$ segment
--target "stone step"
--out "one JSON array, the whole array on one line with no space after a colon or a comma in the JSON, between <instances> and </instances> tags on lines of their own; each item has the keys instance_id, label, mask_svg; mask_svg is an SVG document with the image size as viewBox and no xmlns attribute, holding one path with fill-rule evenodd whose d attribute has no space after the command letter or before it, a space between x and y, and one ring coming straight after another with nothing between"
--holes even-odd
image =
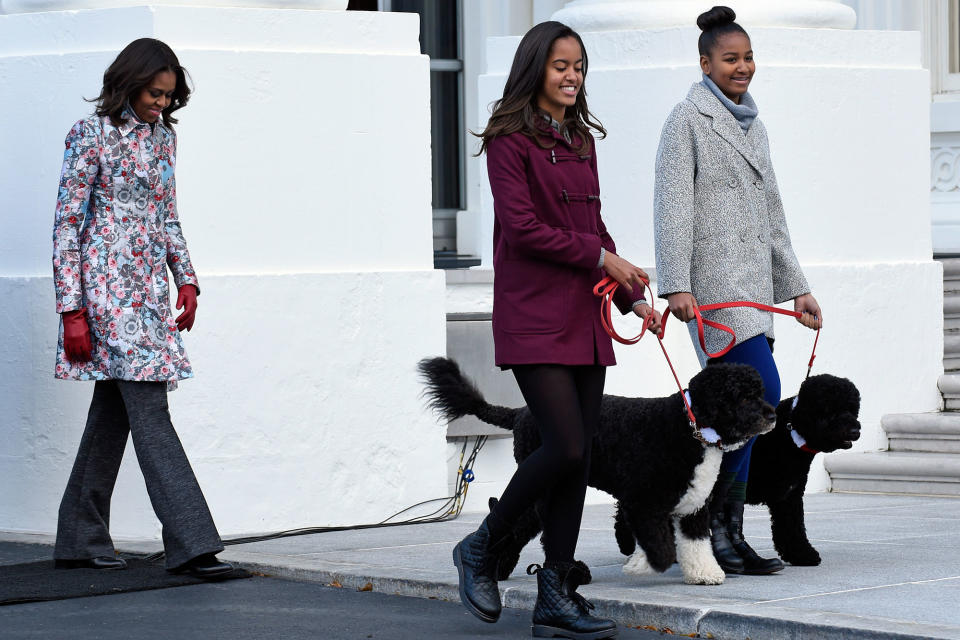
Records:
<instances>
[{"instance_id":1,"label":"stone step","mask_svg":"<svg viewBox=\"0 0 960 640\"><path fill-rule=\"evenodd\" d=\"M945 281L950 280L960 280L960 258L947 258L938 260L942 263L943 269L943 277Z\"/></svg>"},{"instance_id":2,"label":"stone step","mask_svg":"<svg viewBox=\"0 0 960 640\"><path fill-rule=\"evenodd\" d=\"M952 358L960 357L960 332L944 332L944 346L943 348L945 357L954 357Z\"/></svg>"},{"instance_id":3,"label":"stone step","mask_svg":"<svg viewBox=\"0 0 960 640\"><path fill-rule=\"evenodd\" d=\"M952 317L960 317L960 295L944 295L943 305L944 315Z\"/></svg>"},{"instance_id":4,"label":"stone step","mask_svg":"<svg viewBox=\"0 0 960 640\"><path fill-rule=\"evenodd\" d=\"M882 452L833 454L824 458L825 465L832 481L832 490L836 492L875 492L900 494L960 496L960 454L938 453L917 453L888 451Z\"/></svg>"},{"instance_id":5,"label":"stone step","mask_svg":"<svg viewBox=\"0 0 960 640\"><path fill-rule=\"evenodd\" d=\"M938 379L938 388L944 400L944 408L948 411L956 411L960 410L960 374L947 372ZM945 370L947 369L945 361Z\"/></svg>"},{"instance_id":6,"label":"stone step","mask_svg":"<svg viewBox=\"0 0 960 640\"><path fill-rule=\"evenodd\" d=\"M883 416L880 424L889 437L889 447L891 451L942 453L960 454L960 413L942 413L895 414Z\"/></svg>"}]
</instances>

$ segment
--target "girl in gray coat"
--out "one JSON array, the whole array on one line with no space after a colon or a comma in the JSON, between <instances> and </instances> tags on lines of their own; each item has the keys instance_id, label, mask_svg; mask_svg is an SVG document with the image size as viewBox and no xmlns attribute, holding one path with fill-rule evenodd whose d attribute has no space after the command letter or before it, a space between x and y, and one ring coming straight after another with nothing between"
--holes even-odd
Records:
<instances>
[{"instance_id":1,"label":"girl in gray coat","mask_svg":"<svg viewBox=\"0 0 960 640\"><path fill-rule=\"evenodd\" d=\"M729 7L716 7L698 17L700 62L704 80L692 86L686 98L674 108L663 127L656 163L655 200L655 238L659 296L667 299L671 312L686 323L693 319L696 305L735 301L749 301L771 305L793 299L795 310L802 313L800 322L813 329L819 328L823 317L793 252L770 157L766 131L757 114L757 107L747 90L755 70L750 39ZM725 452L710 506L713 550L718 562L729 573L768 574L784 568L779 558L762 559L742 538L742 521L752 441L739 450ZM772 355L773 331L772 314L748 307L705 312L704 316L733 328L737 345L717 361L748 363L756 368L764 380L766 400L775 407L780 401L780 380ZM724 347L729 334L713 331L706 334L706 350L715 353ZM707 356L699 347L695 322L687 324L702 364L706 364Z\"/></svg>"}]
</instances>

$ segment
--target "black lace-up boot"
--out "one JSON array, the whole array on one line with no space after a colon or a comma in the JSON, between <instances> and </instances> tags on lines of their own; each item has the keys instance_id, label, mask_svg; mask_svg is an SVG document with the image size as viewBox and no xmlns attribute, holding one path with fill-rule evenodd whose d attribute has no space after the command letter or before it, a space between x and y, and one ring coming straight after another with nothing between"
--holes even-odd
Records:
<instances>
[{"instance_id":1,"label":"black lace-up boot","mask_svg":"<svg viewBox=\"0 0 960 640\"><path fill-rule=\"evenodd\" d=\"M714 556L721 568L728 574L740 574L744 572L744 561L738 553L731 542L726 524L726 512L725 507L727 494L734 481L733 474L725 474L721 472L714 487L709 506L711 535L711 543Z\"/></svg>"},{"instance_id":2,"label":"black lace-up boot","mask_svg":"<svg viewBox=\"0 0 960 640\"><path fill-rule=\"evenodd\" d=\"M764 558L758 555L745 540L742 534L744 506L744 501L728 499L725 506L727 531L731 544L738 555L742 558L744 567L743 573L750 575L765 575L775 573L782 570L784 566L783 562L777 557L769 558Z\"/></svg>"},{"instance_id":3,"label":"black lace-up boot","mask_svg":"<svg viewBox=\"0 0 960 640\"><path fill-rule=\"evenodd\" d=\"M538 584L538 595L533 613L533 622L532 633L534 637L553 638L557 637L578 640L591 640L616 637L617 633L616 623L612 620L591 616L590 611L595 607L575 591L578 586L589 583L589 572L582 563L572 562L546 561L543 566L531 565L526 569L529 575L537 574Z\"/></svg>"},{"instance_id":4,"label":"black lace-up boot","mask_svg":"<svg viewBox=\"0 0 960 640\"><path fill-rule=\"evenodd\" d=\"M495 517L491 512L476 531L467 536L457 544L453 551L453 559L459 575L459 592L461 601L470 612L484 622L495 623L499 618L503 608L496 578L497 560L497 548L503 545L507 539L491 540L489 521Z\"/></svg>"}]
</instances>

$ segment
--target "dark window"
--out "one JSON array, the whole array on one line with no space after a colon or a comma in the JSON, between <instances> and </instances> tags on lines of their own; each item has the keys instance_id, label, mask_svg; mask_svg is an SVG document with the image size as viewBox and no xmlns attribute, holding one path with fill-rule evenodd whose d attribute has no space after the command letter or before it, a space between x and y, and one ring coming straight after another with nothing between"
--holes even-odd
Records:
<instances>
[{"instance_id":1,"label":"dark window","mask_svg":"<svg viewBox=\"0 0 960 640\"><path fill-rule=\"evenodd\" d=\"M464 143L462 69L460 36L461 0L349 0L348 10L375 10L417 13L420 17L420 35L421 52L430 57L430 77L432 169L433 245L435 266L439 268L463 267L479 264L479 259L457 255L456 230L456 213L464 207Z\"/></svg>"},{"instance_id":2,"label":"dark window","mask_svg":"<svg viewBox=\"0 0 960 640\"><path fill-rule=\"evenodd\" d=\"M960 3L956 0L952 0L949 5L949 27L948 31L949 45L949 59L948 72L952 74L955 73L960 73Z\"/></svg>"}]
</instances>

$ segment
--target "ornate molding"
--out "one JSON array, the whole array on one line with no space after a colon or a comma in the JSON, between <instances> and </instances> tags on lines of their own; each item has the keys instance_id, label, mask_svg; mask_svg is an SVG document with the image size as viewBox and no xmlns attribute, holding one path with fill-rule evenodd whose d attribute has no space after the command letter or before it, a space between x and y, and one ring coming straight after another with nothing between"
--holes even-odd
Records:
<instances>
[{"instance_id":1,"label":"ornate molding","mask_svg":"<svg viewBox=\"0 0 960 640\"><path fill-rule=\"evenodd\" d=\"M696 17L716 4L715 0L573 0L551 17L581 31L639 30L678 27L695 27ZM739 22L748 30L755 27L777 27L851 29L856 25L856 11L837 0L738 0L734 6Z\"/></svg>"},{"instance_id":2,"label":"ornate molding","mask_svg":"<svg viewBox=\"0 0 960 640\"><path fill-rule=\"evenodd\" d=\"M187 4L182 0L0 0L0 15L6 14L103 9L150 5L181 5ZM345 10L349 0L195 0L189 3L191 7L225 7L314 10Z\"/></svg>"},{"instance_id":3,"label":"ornate molding","mask_svg":"<svg viewBox=\"0 0 960 640\"><path fill-rule=\"evenodd\" d=\"M931 191L943 193L960 191L960 146L951 145L949 146L935 146L931 148Z\"/></svg>"}]
</instances>

